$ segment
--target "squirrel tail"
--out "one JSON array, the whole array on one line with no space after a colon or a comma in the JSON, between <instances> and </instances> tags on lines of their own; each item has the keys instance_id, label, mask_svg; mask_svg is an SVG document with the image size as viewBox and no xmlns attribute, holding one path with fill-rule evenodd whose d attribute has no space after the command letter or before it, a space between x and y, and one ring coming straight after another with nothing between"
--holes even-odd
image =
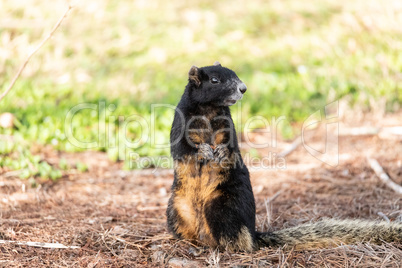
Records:
<instances>
[{"instance_id":1,"label":"squirrel tail","mask_svg":"<svg viewBox=\"0 0 402 268\"><path fill-rule=\"evenodd\" d=\"M369 242L379 244L386 242L393 242L402 243L402 223L394 222L381 222L361 220L338 220L331 219L324 220L314 223L303 224L298 226L277 231L257 234L259 246L278 247L294 247L297 249L310 249L341 245L342 244L352 244L364 242Z\"/></svg>"}]
</instances>

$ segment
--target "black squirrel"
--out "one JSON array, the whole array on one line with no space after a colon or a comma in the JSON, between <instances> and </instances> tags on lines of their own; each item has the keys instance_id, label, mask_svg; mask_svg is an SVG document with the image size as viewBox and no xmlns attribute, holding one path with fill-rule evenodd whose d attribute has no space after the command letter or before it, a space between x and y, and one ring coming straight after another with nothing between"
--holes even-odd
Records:
<instances>
[{"instance_id":1,"label":"black squirrel","mask_svg":"<svg viewBox=\"0 0 402 268\"><path fill-rule=\"evenodd\" d=\"M255 232L255 203L248 171L241 157L235 130L229 107L241 99L247 88L233 71L216 62L213 66L199 68L192 66L189 72L189 80L182 97L176 109L170 137L172 155L174 162L174 181L172 187L172 194L168 203L167 214L168 229L175 237L192 240L197 240L209 246L223 248L234 251L238 250L251 251L263 246L278 247L285 246L306 249L336 245L340 243L348 244L366 241L377 243L402 241L402 223L393 223L358 220L323 220L316 223L302 225L273 232L263 233Z\"/></svg>"}]
</instances>

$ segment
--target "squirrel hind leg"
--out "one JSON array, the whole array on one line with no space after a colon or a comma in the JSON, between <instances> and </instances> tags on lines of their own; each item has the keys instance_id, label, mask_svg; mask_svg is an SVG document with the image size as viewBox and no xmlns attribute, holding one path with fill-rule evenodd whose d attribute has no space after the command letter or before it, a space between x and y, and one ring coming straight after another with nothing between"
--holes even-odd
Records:
<instances>
[{"instance_id":1,"label":"squirrel hind leg","mask_svg":"<svg viewBox=\"0 0 402 268\"><path fill-rule=\"evenodd\" d=\"M251 252L256 249L253 237L249 230L246 226L242 226L241 228L235 237L225 237L227 236L220 237L219 242L219 247L220 247L233 252L238 251L242 251Z\"/></svg>"}]
</instances>

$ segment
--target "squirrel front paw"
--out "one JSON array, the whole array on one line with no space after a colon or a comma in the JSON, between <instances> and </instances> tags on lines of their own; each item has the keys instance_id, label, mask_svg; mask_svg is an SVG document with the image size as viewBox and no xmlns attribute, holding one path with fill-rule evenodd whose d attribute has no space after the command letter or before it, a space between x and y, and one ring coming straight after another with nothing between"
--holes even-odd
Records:
<instances>
[{"instance_id":1,"label":"squirrel front paw","mask_svg":"<svg viewBox=\"0 0 402 268\"><path fill-rule=\"evenodd\" d=\"M227 145L220 144L216 146L213 153L214 153L214 158L216 162L221 162L224 158L228 158L229 156L229 148L228 150Z\"/></svg>"},{"instance_id":2,"label":"squirrel front paw","mask_svg":"<svg viewBox=\"0 0 402 268\"><path fill-rule=\"evenodd\" d=\"M197 145L198 149L198 161L209 160L215 159L214 158L214 152L210 145L205 143L204 143Z\"/></svg>"}]
</instances>

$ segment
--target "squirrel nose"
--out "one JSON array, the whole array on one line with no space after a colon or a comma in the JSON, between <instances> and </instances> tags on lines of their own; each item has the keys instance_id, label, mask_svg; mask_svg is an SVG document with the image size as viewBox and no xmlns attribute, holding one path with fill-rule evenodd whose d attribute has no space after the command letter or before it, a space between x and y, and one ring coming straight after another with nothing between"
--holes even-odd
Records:
<instances>
[{"instance_id":1,"label":"squirrel nose","mask_svg":"<svg viewBox=\"0 0 402 268\"><path fill-rule=\"evenodd\" d=\"M238 87L239 91L243 94L246 92L247 88L245 84L243 83L241 83Z\"/></svg>"}]
</instances>

